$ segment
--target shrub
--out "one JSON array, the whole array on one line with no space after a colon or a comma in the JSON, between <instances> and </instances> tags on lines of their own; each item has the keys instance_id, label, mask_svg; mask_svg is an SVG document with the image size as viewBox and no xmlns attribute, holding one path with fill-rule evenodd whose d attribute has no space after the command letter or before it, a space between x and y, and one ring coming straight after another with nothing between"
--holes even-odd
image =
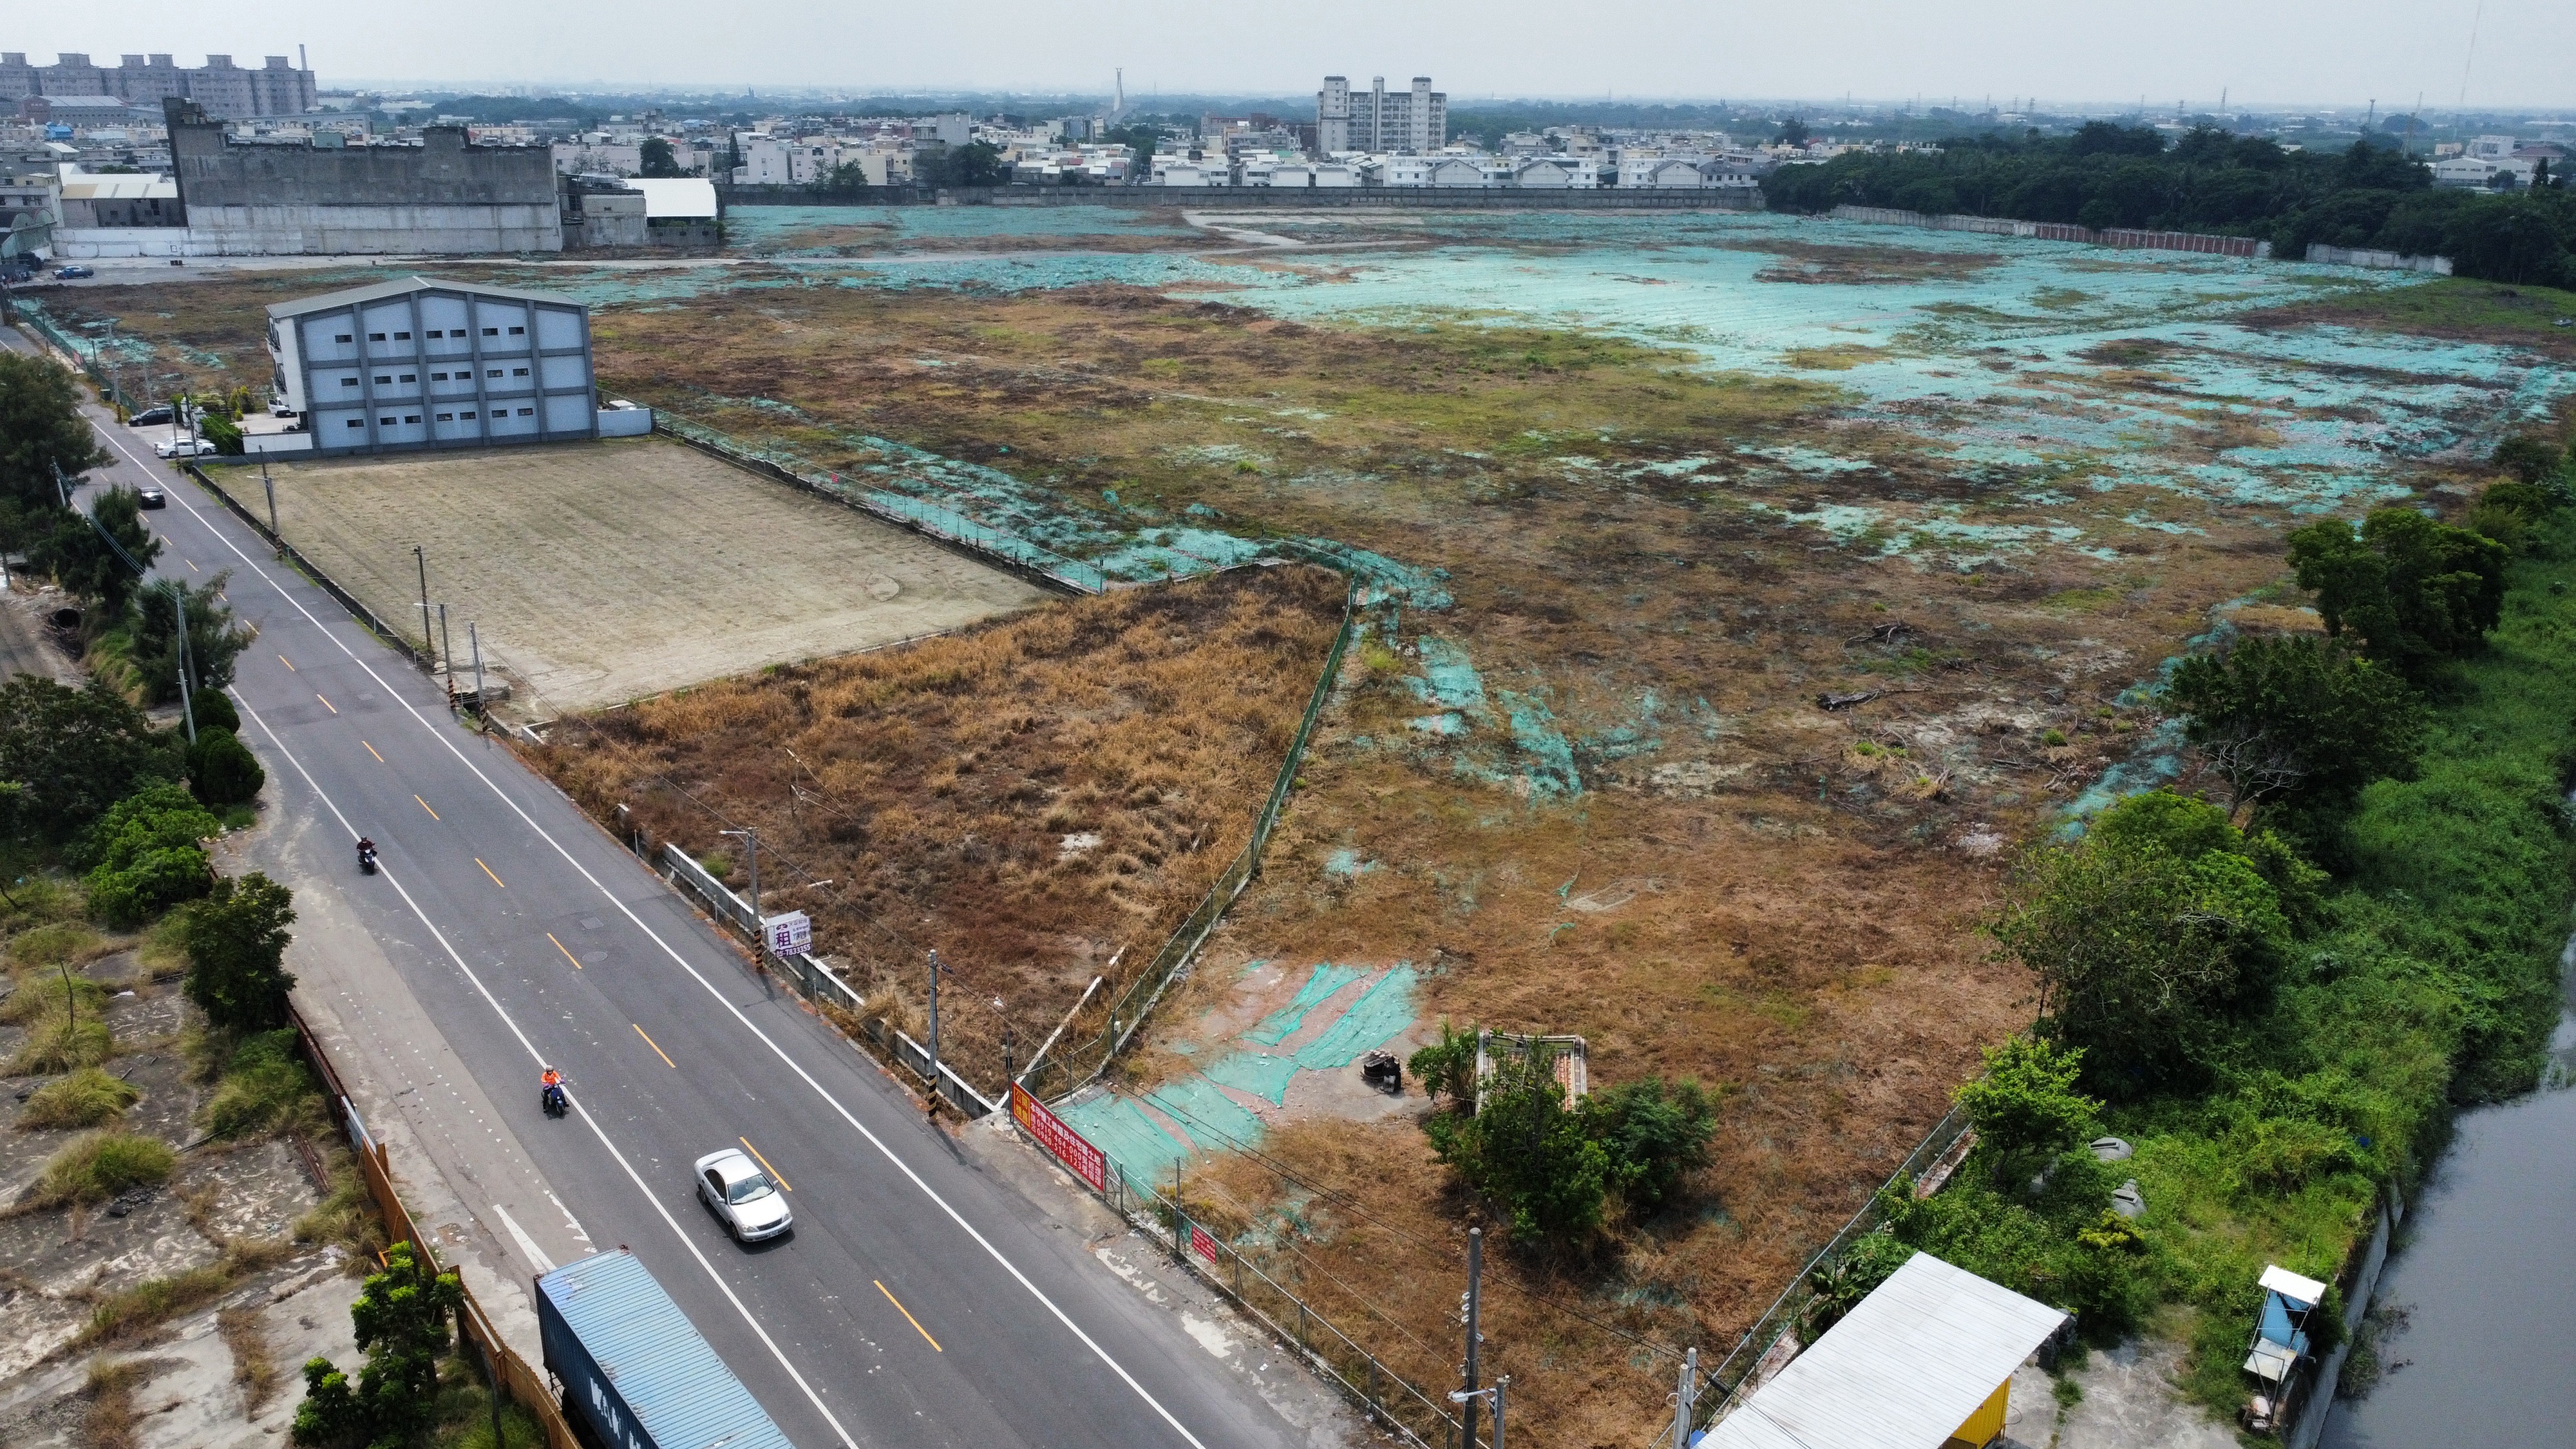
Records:
<instances>
[{"instance_id":1,"label":"shrub","mask_svg":"<svg viewBox=\"0 0 2576 1449\"><path fill-rule=\"evenodd\" d=\"M77 921L59 921L27 929L9 940L7 952L9 962L13 967L50 966L80 961L104 949L99 934L85 923Z\"/></svg>"},{"instance_id":2,"label":"shrub","mask_svg":"<svg viewBox=\"0 0 2576 1449\"><path fill-rule=\"evenodd\" d=\"M1588 1132L1582 1116L1565 1108L1565 1088L1556 1080L1547 1054L1535 1049L1519 1057L1503 1057L1484 1086L1481 1108L1469 1116L1442 1114L1424 1123L1437 1156L1506 1217L1513 1240L1534 1245L1567 1246L1590 1236L1600 1225L1614 1165L1608 1148Z\"/></svg>"},{"instance_id":3,"label":"shrub","mask_svg":"<svg viewBox=\"0 0 2576 1449\"><path fill-rule=\"evenodd\" d=\"M34 974L0 1003L0 1022L19 1024L47 1016L73 1015L89 1016L103 1009L107 994L103 987L85 977L72 976L67 983L60 974Z\"/></svg>"},{"instance_id":4,"label":"shrub","mask_svg":"<svg viewBox=\"0 0 2576 1449\"><path fill-rule=\"evenodd\" d=\"M7 822L20 834L58 841L78 836L116 802L145 785L174 778L179 771L168 739L153 732L138 709L100 683L75 691L36 675L22 674L0 685L0 780L19 782L23 787L12 800L0 803L15 819Z\"/></svg>"},{"instance_id":5,"label":"shrub","mask_svg":"<svg viewBox=\"0 0 2576 1449\"><path fill-rule=\"evenodd\" d=\"M2345 803L2373 778L2409 778L2422 749L2427 717L2421 699L2395 672L2355 656L2340 643L2308 637L2246 639L2223 655L2195 655L2182 660L2161 692L2164 701L2185 716L2188 737L2227 781L2237 803L2306 797Z\"/></svg>"},{"instance_id":6,"label":"shrub","mask_svg":"<svg viewBox=\"0 0 2576 1449\"><path fill-rule=\"evenodd\" d=\"M303 1366L307 1394L294 1419L291 1442L309 1449L357 1449L361 1446L410 1443L431 1425L435 1412L438 1360L450 1340L447 1317L461 1308L462 1284L455 1272L439 1273L407 1243L396 1243L386 1250L386 1270L370 1276L351 1311L357 1344L369 1357L355 1385L327 1359L316 1356Z\"/></svg>"},{"instance_id":7,"label":"shrub","mask_svg":"<svg viewBox=\"0 0 2576 1449\"><path fill-rule=\"evenodd\" d=\"M1474 1102L1478 1031L1473 1027L1460 1033L1444 1017L1440 1027L1440 1039L1412 1053L1406 1065L1423 1091L1436 1102L1445 1095L1454 1104Z\"/></svg>"},{"instance_id":8,"label":"shrub","mask_svg":"<svg viewBox=\"0 0 2576 1449\"><path fill-rule=\"evenodd\" d=\"M264 769L230 729L200 725L197 742L187 751L190 788L209 805L226 806L244 803L254 798L265 782Z\"/></svg>"},{"instance_id":9,"label":"shrub","mask_svg":"<svg viewBox=\"0 0 2576 1449\"><path fill-rule=\"evenodd\" d=\"M2370 512L2358 532L2340 520L2319 521L2291 533L2287 546L2300 588L2313 591L2330 635L2357 634L2368 656L2414 677L2441 660L2473 654L2499 622L2508 552L2501 544L2469 530L2440 523L2408 508L2390 507Z\"/></svg>"},{"instance_id":10,"label":"shrub","mask_svg":"<svg viewBox=\"0 0 2576 1449\"><path fill-rule=\"evenodd\" d=\"M1800 1342L1811 1345L1919 1251L1884 1227L1855 1238L1834 1261L1811 1272L1806 1282L1814 1295L1799 1317Z\"/></svg>"},{"instance_id":11,"label":"shrub","mask_svg":"<svg viewBox=\"0 0 2576 1449\"><path fill-rule=\"evenodd\" d=\"M291 1028L253 1035L237 1048L203 1114L206 1129L217 1137L234 1138L272 1131L288 1124L315 1086L295 1054L295 1034Z\"/></svg>"},{"instance_id":12,"label":"shrub","mask_svg":"<svg viewBox=\"0 0 2576 1449\"><path fill-rule=\"evenodd\" d=\"M36 1200L45 1205L102 1203L133 1187L159 1184L167 1179L177 1160L174 1149L157 1139L111 1129L88 1134L65 1146L49 1160L38 1182Z\"/></svg>"},{"instance_id":13,"label":"shrub","mask_svg":"<svg viewBox=\"0 0 2576 1449\"><path fill-rule=\"evenodd\" d=\"M18 1052L7 1062L7 1075L48 1075L72 1071L104 1061L113 1049L112 1033L103 1020L86 1014L75 1019L60 1015L45 1016L30 1028Z\"/></svg>"},{"instance_id":14,"label":"shrub","mask_svg":"<svg viewBox=\"0 0 2576 1449\"><path fill-rule=\"evenodd\" d=\"M96 1068L85 1068L37 1090L24 1105L16 1124L23 1130L83 1128L100 1126L119 1119L143 1095L137 1088Z\"/></svg>"},{"instance_id":15,"label":"shrub","mask_svg":"<svg viewBox=\"0 0 2576 1449\"><path fill-rule=\"evenodd\" d=\"M228 695L220 689L200 687L191 694L189 704L201 736L209 728L226 730L238 735L241 729L241 722L237 709Z\"/></svg>"},{"instance_id":16,"label":"shrub","mask_svg":"<svg viewBox=\"0 0 2576 1449\"><path fill-rule=\"evenodd\" d=\"M2039 1038L2016 1037L1983 1052L1986 1072L1958 1089L1953 1096L1978 1134L1978 1143L2007 1158L2035 1152L2054 1155L2085 1142L2095 1134L2100 1103L2075 1091L2084 1053L2081 1047L2064 1047Z\"/></svg>"},{"instance_id":17,"label":"shrub","mask_svg":"<svg viewBox=\"0 0 2576 1449\"><path fill-rule=\"evenodd\" d=\"M2524 484L2539 484L2559 467L2562 456L2561 450L2546 438L2531 434L2516 434L2499 443L2491 456L2492 465L2499 471Z\"/></svg>"},{"instance_id":18,"label":"shrub","mask_svg":"<svg viewBox=\"0 0 2576 1449\"><path fill-rule=\"evenodd\" d=\"M1714 1103L1694 1080L1669 1084L1652 1076L1587 1097L1581 1109L1587 1131L1607 1147L1611 1161L1611 1184L1630 1213L1641 1218L1659 1210L1673 1199L1686 1175L1708 1163L1708 1143L1715 1129Z\"/></svg>"}]
</instances>

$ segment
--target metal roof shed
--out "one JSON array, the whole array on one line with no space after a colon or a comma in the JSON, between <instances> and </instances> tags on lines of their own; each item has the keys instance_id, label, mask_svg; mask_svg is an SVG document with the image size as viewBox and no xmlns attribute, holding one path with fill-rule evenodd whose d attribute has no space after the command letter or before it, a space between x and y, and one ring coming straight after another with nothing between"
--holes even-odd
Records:
<instances>
[{"instance_id":1,"label":"metal roof shed","mask_svg":"<svg viewBox=\"0 0 2576 1449\"><path fill-rule=\"evenodd\" d=\"M587 1420L595 1439L615 1449L793 1449L787 1439L639 1260L623 1249L578 1260L536 1279L540 1333L547 1368L564 1384L567 1400Z\"/></svg>"},{"instance_id":2,"label":"metal roof shed","mask_svg":"<svg viewBox=\"0 0 2576 1449\"><path fill-rule=\"evenodd\" d=\"M1818 1340L1700 1439L1705 1449L1935 1449L1955 1439L1982 1445L2001 1431L2004 1391L2012 1374L2065 1320L2065 1314L1919 1251Z\"/></svg>"}]
</instances>

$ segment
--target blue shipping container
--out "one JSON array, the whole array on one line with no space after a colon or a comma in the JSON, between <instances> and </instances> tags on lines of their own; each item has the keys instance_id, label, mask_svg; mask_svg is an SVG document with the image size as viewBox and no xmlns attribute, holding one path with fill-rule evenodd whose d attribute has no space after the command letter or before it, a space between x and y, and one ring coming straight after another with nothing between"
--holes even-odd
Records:
<instances>
[{"instance_id":1,"label":"blue shipping container","mask_svg":"<svg viewBox=\"0 0 2576 1449\"><path fill-rule=\"evenodd\" d=\"M564 1386L568 1403L587 1421L599 1442L614 1449L792 1449L791 1444L640 1261L624 1249L582 1259L535 1280L544 1364Z\"/></svg>"}]
</instances>

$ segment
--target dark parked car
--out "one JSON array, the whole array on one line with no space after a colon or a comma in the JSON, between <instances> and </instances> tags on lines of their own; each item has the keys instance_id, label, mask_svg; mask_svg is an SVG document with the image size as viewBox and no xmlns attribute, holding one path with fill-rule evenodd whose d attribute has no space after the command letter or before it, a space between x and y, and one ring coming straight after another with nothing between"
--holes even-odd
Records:
<instances>
[{"instance_id":1,"label":"dark parked car","mask_svg":"<svg viewBox=\"0 0 2576 1449\"><path fill-rule=\"evenodd\" d=\"M169 406L158 406L133 414L129 419L129 426L143 426L167 424L173 422L173 412Z\"/></svg>"},{"instance_id":2,"label":"dark parked car","mask_svg":"<svg viewBox=\"0 0 2576 1449\"><path fill-rule=\"evenodd\" d=\"M138 507L147 510L165 508L167 501L165 491L154 487L145 487L138 491Z\"/></svg>"},{"instance_id":3,"label":"dark parked car","mask_svg":"<svg viewBox=\"0 0 2576 1449\"><path fill-rule=\"evenodd\" d=\"M93 268L79 265L69 265L57 269L54 274L57 279L68 280L94 277L96 275Z\"/></svg>"}]
</instances>

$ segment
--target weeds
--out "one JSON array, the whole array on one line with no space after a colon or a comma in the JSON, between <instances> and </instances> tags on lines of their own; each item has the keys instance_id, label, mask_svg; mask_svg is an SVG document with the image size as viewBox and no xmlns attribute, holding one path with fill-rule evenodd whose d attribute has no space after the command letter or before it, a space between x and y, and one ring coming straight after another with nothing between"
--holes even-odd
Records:
<instances>
[{"instance_id":1,"label":"weeds","mask_svg":"<svg viewBox=\"0 0 2576 1449\"><path fill-rule=\"evenodd\" d=\"M84 1068L61 1080L46 1084L28 1099L15 1124L20 1130L61 1129L97 1127L117 1120L143 1095L139 1089L97 1068Z\"/></svg>"},{"instance_id":2,"label":"weeds","mask_svg":"<svg viewBox=\"0 0 2576 1449\"><path fill-rule=\"evenodd\" d=\"M327 1149L330 1187L323 1200L298 1218L292 1229L295 1242L335 1246L342 1250L344 1264L353 1275L363 1274L389 1239L355 1155L344 1148Z\"/></svg>"},{"instance_id":3,"label":"weeds","mask_svg":"<svg viewBox=\"0 0 2576 1449\"><path fill-rule=\"evenodd\" d=\"M294 1055L295 1039L290 1029L251 1036L235 1049L200 1117L207 1131L216 1137L235 1138L272 1133L288 1127L300 1117L319 1127L322 1110L316 1085L305 1065Z\"/></svg>"},{"instance_id":4,"label":"weeds","mask_svg":"<svg viewBox=\"0 0 2576 1449\"><path fill-rule=\"evenodd\" d=\"M100 984L80 976L70 977L67 982L60 974L36 972L0 1003L0 1023L23 1024L43 1015L65 1014L67 1001L75 1015L87 1017L101 1015L108 995Z\"/></svg>"},{"instance_id":5,"label":"weeds","mask_svg":"<svg viewBox=\"0 0 2576 1449\"><path fill-rule=\"evenodd\" d=\"M281 1381L263 1327L255 1310L244 1308L224 1308L217 1313L217 1328L234 1360L233 1381L242 1388L246 1417L256 1418Z\"/></svg>"},{"instance_id":6,"label":"weeds","mask_svg":"<svg viewBox=\"0 0 2576 1449\"><path fill-rule=\"evenodd\" d=\"M224 1296L249 1275L273 1266L294 1253L291 1244L237 1239L227 1242L214 1263L146 1281L129 1290L110 1295L95 1306L91 1319L68 1346L72 1350L132 1342L177 1316Z\"/></svg>"},{"instance_id":7,"label":"weeds","mask_svg":"<svg viewBox=\"0 0 2576 1449\"><path fill-rule=\"evenodd\" d=\"M7 1076L52 1075L94 1066L108 1059L114 1049L112 1034L105 1022L85 1014L75 1019L58 1015L43 1018L30 1028L25 1042L4 1068Z\"/></svg>"},{"instance_id":8,"label":"weeds","mask_svg":"<svg viewBox=\"0 0 2576 1449\"><path fill-rule=\"evenodd\" d=\"M158 1139L120 1131L102 1130L85 1135L62 1148L47 1162L30 1202L35 1206L98 1205L132 1188L164 1183L176 1163L176 1151Z\"/></svg>"},{"instance_id":9,"label":"weeds","mask_svg":"<svg viewBox=\"0 0 2576 1449\"><path fill-rule=\"evenodd\" d=\"M89 1401L76 1434L80 1449L130 1449L138 1442L136 1430L137 1416L133 1400L134 1390L147 1376L143 1365L130 1362L112 1363L102 1357L89 1365L82 1393Z\"/></svg>"}]
</instances>

